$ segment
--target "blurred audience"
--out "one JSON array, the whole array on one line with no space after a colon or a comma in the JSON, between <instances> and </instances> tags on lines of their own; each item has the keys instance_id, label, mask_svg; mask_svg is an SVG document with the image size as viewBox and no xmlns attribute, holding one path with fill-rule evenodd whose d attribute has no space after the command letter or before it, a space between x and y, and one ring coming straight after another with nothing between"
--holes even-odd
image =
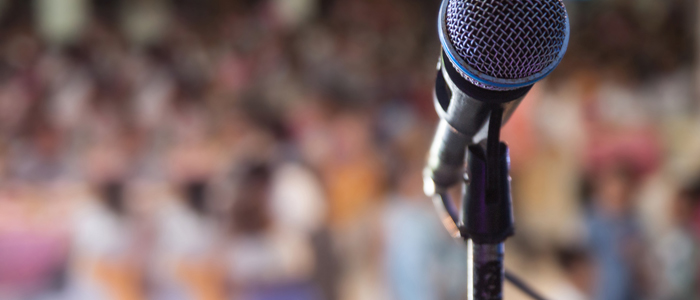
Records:
<instances>
[{"instance_id":1,"label":"blurred audience","mask_svg":"<svg viewBox=\"0 0 700 300\"><path fill-rule=\"evenodd\" d=\"M643 297L635 293L642 291L642 287L636 286L641 284L636 277L640 268L643 243L639 225L632 211L632 204L637 190L638 180L626 167L611 166L597 174L593 184L593 197L591 205L591 211L588 221L589 243L595 259L600 265L599 271L596 275L598 282L596 286L596 299L637 299Z\"/></svg>"},{"instance_id":2,"label":"blurred audience","mask_svg":"<svg viewBox=\"0 0 700 300\"><path fill-rule=\"evenodd\" d=\"M557 250L556 257L559 265L563 272L565 278L564 285L553 295L558 299L569 299L573 300L592 299L598 299L593 296L596 274L595 265L587 249L583 247L572 246L568 246Z\"/></svg>"},{"instance_id":3,"label":"blurred audience","mask_svg":"<svg viewBox=\"0 0 700 300\"><path fill-rule=\"evenodd\" d=\"M231 281L231 288L236 299L270 299L320 299L321 295L316 284L312 281L315 264L312 245L307 232L280 224L271 213L270 193L272 177L270 168L264 165L253 165L241 174L240 184L235 193L231 216L233 241L226 249L227 266Z\"/></svg>"},{"instance_id":4,"label":"blurred audience","mask_svg":"<svg viewBox=\"0 0 700 300\"><path fill-rule=\"evenodd\" d=\"M467 255L463 244L450 239L421 190L421 170L437 118L431 97L439 48L435 26L439 1L361 0L119 0L0 0L0 270L0 299L329 299L465 299ZM534 88L505 130L502 138L511 145L514 201L518 232L508 243L507 263L556 299L694 299L698 297L700 218L698 185L690 180L700 174L700 115L697 103L697 3L693 1L566 0L572 32L568 53L555 72ZM578 182L590 183L583 198L579 197ZM507 299L524 299L522 295L505 290Z\"/></svg>"},{"instance_id":5,"label":"blurred audience","mask_svg":"<svg viewBox=\"0 0 700 300\"><path fill-rule=\"evenodd\" d=\"M698 201L700 201L700 187L698 182L694 181L681 189L670 205L673 223L669 231L658 242L655 246L661 269L659 289L659 297L665 299L696 299L698 295L697 283L699 279L698 275L699 255L698 233L693 223L698 212Z\"/></svg>"}]
</instances>

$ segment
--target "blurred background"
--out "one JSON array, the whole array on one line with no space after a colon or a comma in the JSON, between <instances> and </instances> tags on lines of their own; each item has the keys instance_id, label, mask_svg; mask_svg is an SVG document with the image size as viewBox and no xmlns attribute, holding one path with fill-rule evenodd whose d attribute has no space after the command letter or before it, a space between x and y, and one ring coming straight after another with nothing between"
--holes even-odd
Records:
<instances>
[{"instance_id":1,"label":"blurred background","mask_svg":"<svg viewBox=\"0 0 700 300\"><path fill-rule=\"evenodd\" d=\"M0 5L0 299L267 299L314 300L395 299L399 300L466 299L466 248L446 234L422 188L421 171L437 119L431 96L439 50L436 23L439 0L1 0ZM534 87L503 131L503 139L510 144L517 234L507 241L506 266L552 299L700 299L700 67L697 59L700 9L694 0L566 0L572 32L568 53L556 71ZM506 299L528 299L507 284Z\"/></svg>"}]
</instances>

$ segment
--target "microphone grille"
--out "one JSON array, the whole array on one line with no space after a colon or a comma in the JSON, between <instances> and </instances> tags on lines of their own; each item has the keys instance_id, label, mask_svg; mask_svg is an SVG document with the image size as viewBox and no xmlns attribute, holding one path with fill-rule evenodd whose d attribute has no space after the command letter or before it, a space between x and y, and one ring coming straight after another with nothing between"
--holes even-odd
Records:
<instances>
[{"instance_id":1,"label":"microphone grille","mask_svg":"<svg viewBox=\"0 0 700 300\"><path fill-rule=\"evenodd\" d=\"M566 10L561 0L449 0L445 22L449 38L456 52L475 72L477 76L482 74L501 79L526 79L553 67L559 62L568 41L568 22Z\"/></svg>"}]
</instances>

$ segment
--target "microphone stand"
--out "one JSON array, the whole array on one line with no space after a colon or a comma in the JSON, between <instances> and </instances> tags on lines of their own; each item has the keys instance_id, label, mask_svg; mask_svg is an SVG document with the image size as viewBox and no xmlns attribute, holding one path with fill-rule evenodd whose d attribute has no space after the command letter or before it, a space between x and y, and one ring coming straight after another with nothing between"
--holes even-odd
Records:
<instances>
[{"instance_id":1,"label":"microphone stand","mask_svg":"<svg viewBox=\"0 0 700 300\"><path fill-rule=\"evenodd\" d=\"M461 238L467 243L468 253L468 300L503 300L503 283L505 278L526 294L537 300L545 300L541 296L514 275L506 272L504 268L504 241L514 233L514 223L512 211L512 200L509 170L510 160L507 145L499 140L503 109L495 105L491 112L488 127L488 136L486 142L478 145L470 146L467 151L468 162L464 178L461 208L459 212L445 191L434 195L433 202L445 226L454 238Z\"/></svg>"}]
</instances>

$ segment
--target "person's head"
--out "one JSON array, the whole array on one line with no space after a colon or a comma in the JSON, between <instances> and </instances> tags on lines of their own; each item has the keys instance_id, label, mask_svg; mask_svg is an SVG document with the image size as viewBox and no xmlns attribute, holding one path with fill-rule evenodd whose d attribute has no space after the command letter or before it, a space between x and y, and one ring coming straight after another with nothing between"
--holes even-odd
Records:
<instances>
[{"instance_id":1,"label":"person's head","mask_svg":"<svg viewBox=\"0 0 700 300\"><path fill-rule=\"evenodd\" d=\"M686 225L691 222L696 214L698 206L700 203L700 180L694 180L681 188L676 195L671 207L671 216L675 223L681 225L681 226Z\"/></svg>"},{"instance_id":2,"label":"person's head","mask_svg":"<svg viewBox=\"0 0 700 300\"><path fill-rule=\"evenodd\" d=\"M100 186L106 183L111 182L120 181L128 175L130 171L130 159L126 152L122 149L122 144L118 141L105 141L99 144L91 146L86 152L83 158L83 171L86 178L93 186Z\"/></svg>"},{"instance_id":3,"label":"person's head","mask_svg":"<svg viewBox=\"0 0 700 300\"><path fill-rule=\"evenodd\" d=\"M50 115L46 110L46 108L40 105L36 105L27 112L27 116L24 118L23 131L25 136L31 144L34 149L41 155L45 157L55 157L59 154L62 142L59 130L52 124Z\"/></svg>"},{"instance_id":4,"label":"person's head","mask_svg":"<svg viewBox=\"0 0 700 300\"><path fill-rule=\"evenodd\" d=\"M238 187L234 193L231 219L234 232L245 234L254 234L259 233L268 229L271 223L271 219L269 205L269 199L271 176L271 172L270 167L265 164L256 163L249 166L245 167L237 184Z\"/></svg>"},{"instance_id":5,"label":"person's head","mask_svg":"<svg viewBox=\"0 0 700 300\"><path fill-rule=\"evenodd\" d=\"M595 202L596 208L601 210L605 213L611 215L619 215L627 213L633 204L632 202L638 185L638 180L634 170L623 165L613 165L602 170L596 174L593 180L593 195Z\"/></svg>"},{"instance_id":6,"label":"person's head","mask_svg":"<svg viewBox=\"0 0 700 300\"><path fill-rule=\"evenodd\" d=\"M208 190L206 181L194 179L185 183L181 186L181 190L182 196L186 203L187 207L199 214L206 214L209 208L208 197Z\"/></svg>"},{"instance_id":7,"label":"person's head","mask_svg":"<svg viewBox=\"0 0 700 300\"><path fill-rule=\"evenodd\" d=\"M127 213L128 209L125 197L125 193L124 182L117 180L105 182L98 187L99 198L104 206L110 211L115 214L119 215L123 215Z\"/></svg>"},{"instance_id":8,"label":"person's head","mask_svg":"<svg viewBox=\"0 0 700 300\"><path fill-rule=\"evenodd\" d=\"M585 248L573 246L557 248L556 255L557 261L566 278L576 289L585 294L589 295L593 292L595 275L595 265L589 253Z\"/></svg>"},{"instance_id":9,"label":"person's head","mask_svg":"<svg viewBox=\"0 0 700 300\"><path fill-rule=\"evenodd\" d=\"M106 143L102 145L97 145L88 150L85 156L84 172L87 180L93 188L98 200L113 213L120 215L127 213L128 209L125 194L125 186L124 182L129 170L129 161L127 156L121 148L119 144L110 144Z\"/></svg>"}]
</instances>

